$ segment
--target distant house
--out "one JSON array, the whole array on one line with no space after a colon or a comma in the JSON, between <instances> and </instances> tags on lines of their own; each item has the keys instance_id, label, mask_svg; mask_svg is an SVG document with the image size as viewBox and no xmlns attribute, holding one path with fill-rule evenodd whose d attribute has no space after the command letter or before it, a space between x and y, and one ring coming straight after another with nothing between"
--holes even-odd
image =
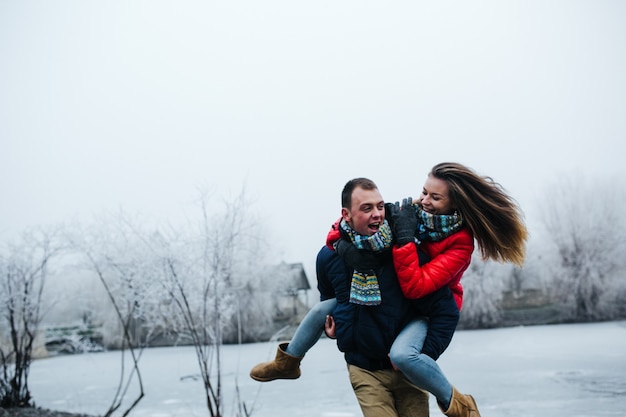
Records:
<instances>
[{"instance_id":1,"label":"distant house","mask_svg":"<svg viewBox=\"0 0 626 417\"><path fill-rule=\"evenodd\" d=\"M281 325L294 324L298 324L309 310L308 299L308 292L311 288L305 271L302 263L283 263L276 265L272 265L264 268L262 276L262 289L269 292L268 297L271 301L272 315L274 322Z\"/></svg>"},{"instance_id":2,"label":"distant house","mask_svg":"<svg viewBox=\"0 0 626 417\"><path fill-rule=\"evenodd\" d=\"M546 291L539 289L525 289L520 292L508 290L503 292L502 296L501 307L502 319L500 325L506 326L545 324L559 323L562 319L559 305L552 303Z\"/></svg>"},{"instance_id":3,"label":"distant house","mask_svg":"<svg viewBox=\"0 0 626 417\"><path fill-rule=\"evenodd\" d=\"M74 325L50 327L45 327L45 347L49 355L91 352L100 352L104 350L103 343L103 337L101 333L102 327L83 323L74 324Z\"/></svg>"},{"instance_id":4,"label":"distant house","mask_svg":"<svg viewBox=\"0 0 626 417\"><path fill-rule=\"evenodd\" d=\"M539 277L532 274L528 274L521 276L518 272L517 280L514 280L509 288L502 292L502 298L500 303L501 313L501 326L507 326L541 324L547 324L561 321L559 306L553 303L550 298L548 289L544 288Z\"/></svg>"}]
</instances>

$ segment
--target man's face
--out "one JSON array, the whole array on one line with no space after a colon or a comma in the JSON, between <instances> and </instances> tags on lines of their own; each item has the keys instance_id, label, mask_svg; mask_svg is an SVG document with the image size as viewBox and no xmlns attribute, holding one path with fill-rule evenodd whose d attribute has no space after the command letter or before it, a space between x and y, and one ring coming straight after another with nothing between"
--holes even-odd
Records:
<instances>
[{"instance_id":1,"label":"man's face","mask_svg":"<svg viewBox=\"0 0 626 417\"><path fill-rule=\"evenodd\" d=\"M384 222L385 214L384 201L378 189L370 190L366 190L357 186L352 193L351 209L342 208L342 217L352 228L356 233L366 236L370 236L376 233Z\"/></svg>"}]
</instances>

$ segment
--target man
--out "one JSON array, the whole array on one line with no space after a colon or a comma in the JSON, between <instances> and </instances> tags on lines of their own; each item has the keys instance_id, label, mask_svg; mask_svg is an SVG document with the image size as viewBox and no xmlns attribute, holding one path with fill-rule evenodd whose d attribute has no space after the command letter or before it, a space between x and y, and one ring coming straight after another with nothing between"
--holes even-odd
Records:
<instances>
[{"instance_id":1,"label":"man","mask_svg":"<svg viewBox=\"0 0 626 417\"><path fill-rule=\"evenodd\" d=\"M411 316L409 304L402 294L394 269L391 253L391 237L385 217L384 201L375 183L365 178L356 178L346 184L342 193L342 230L357 247L375 250L377 261L370 272L364 273L353 270L338 253L325 246L318 253L316 265L318 284L322 300L336 298L337 304L332 317L328 318L326 328L328 334L337 338L337 346L344 354L348 367L350 380L363 413L365 417L428 417L428 395L409 383L401 373L394 370L388 356L389 350L395 338Z\"/></svg>"}]
</instances>

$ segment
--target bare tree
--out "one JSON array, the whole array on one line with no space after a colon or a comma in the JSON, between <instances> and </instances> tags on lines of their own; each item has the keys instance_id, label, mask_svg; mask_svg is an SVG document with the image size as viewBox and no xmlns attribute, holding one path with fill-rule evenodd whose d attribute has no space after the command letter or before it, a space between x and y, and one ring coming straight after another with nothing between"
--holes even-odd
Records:
<instances>
[{"instance_id":1,"label":"bare tree","mask_svg":"<svg viewBox=\"0 0 626 417\"><path fill-rule=\"evenodd\" d=\"M145 322L149 316L152 322L161 324L159 332L165 332L194 347L205 391L207 408L212 417L222 416L224 412L221 353L225 330L231 330L229 326L237 326L237 334L242 335L242 317L250 303L241 300L252 288L246 284L254 275L253 269L258 267L260 256L258 225L247 212L248 203L243 192L234 201L224 203L223 211L215 212L216 204L209 204L207 193L202 193L199 200L201 217L199 221L189 223L186 228L169 226L146 230L134 220L121 215L118 229L124 231L111 240L118 250L115 254L109 249L106 257L90 255L91 263L108 287L107 292L115 299L120 311L141 313L136 319ZM238 392L232 393L235 397L237 415L251 415ZM150 293L151 304L140 293ZM114 289L111 285L112 281L118 283Z\"/></svg>"},{"instance_id":2,"label":"bare tree","mask_svg":"<svg viewBox=\"0 0 626 417\"><path fill-rule=\"evenodd\" d=\"M460 324L465 328L488 328L497 326L501 321L500 301L501 301L504 282L506 282L506 275L510 273L512 266L506 265L491 261L483 261L479 253L474 252L470 266L463 276L462 281L464 289L463 305L460 320Z\"/></svg>"},{"instance_id":3,"label":"bare tree","mask_svg":"<svg viewBox=\"0 0 626 417\"><path fill-rule=\"evenodd\" d=\"M571 307L571 319L578 321L588 321L610 318L616 306L607 298L615 292L608 285L607 281L618 271L623 270L625 263L624 253L626 236L626 224L621 212L624 206L623 181L608 179L595 179L572 176L561 178L560 182L549 185L544 195L550 198L546 201L542 201L544 223L558 255L560 269L554 278L555 297Z\"/></svg>"},{"instance_id":4,"label":"bare tree","mask_svg":"<svg viewBox=\"0 0 626 417\"><path fill-rule=\"evenodd\" d=\"M0 319L0 364L2 368L0 378L0 407L21 407L30 406L32 398L28 385L28 379L34 345L42 317L42 294L52 258L60 252L61 247L56 239L56 233L40 229L24 232L19 243L7 245L5 254L0 254L0 308L2 312Z\"/></svg>"},{"instance_id":5,"label":"bare tree","mask_svg":"<svg viewBox=\"0 0 626 417\"><path fill-rule=\"evenodd\" d=\"M138 339L136 328L136 319L141 316L142 300L149 298L149 293L143 291L142 284L148 280L140 278L150 268L145 268L145 263L150 261L141 254L137 254L137 241L132 242L127 231L120 227L110 227L103 230L81 231L69 237L75 249L85 256L87 269L96 274L106 292L111 304L121 332L121 366L119 383L109 408L104 415L108 417L114 415L124 404L133 383L136 383L137 394L121 412L126 417L145 395L139 364L142 346ZM131 361L130 371L126 372L126 351L130 355Z\"/></svg>"},{"instance_id":6,"label":"bare tree","mask_svg":"<svg viewBox=\"0 0 626 417\"><path fill-rule=\"evenodd\" d=\"M243 283L250 277L251 267L258 258L256 224L247 217L247 204L243 193L231 203L225 203L225 210L222 214L209 211L209 201L205 192L200 199L202 219L186 241L154 234L150 246L161 254L163 269L166 279L164 283L167 292L177 308L185 330L191 339L195 350L205 391L207 408L212 417L224 416L224 402L222 388L221 348L224 329L235 315L240 318L239 304L240 292L247 288ZM250 415L243 401L237 397L237 415Z\"/></svg>"}]
</instances>

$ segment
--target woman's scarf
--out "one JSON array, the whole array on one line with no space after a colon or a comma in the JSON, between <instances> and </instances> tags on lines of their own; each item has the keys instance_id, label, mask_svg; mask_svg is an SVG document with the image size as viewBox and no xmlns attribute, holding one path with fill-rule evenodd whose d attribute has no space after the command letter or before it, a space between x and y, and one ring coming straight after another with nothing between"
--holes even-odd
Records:
<instances>
[{"instance_id":1,"label":"woman's scarf","mask_svg":"<svg viewBox=\"0 0 626 417\"><path fill-rule=\"evenodd\" d=\"M353 270L350 293L350 302L355 304L372 306L381 304L381 295L380 288L376 274L373 270L365 271L361 271ZM349 226L345 220L341 220L340 225L342 229L348 236L357 249L364 249L379 252L391 247L393 238L391 228L386 220L377 232L370 236L366 236L358 234Z\"/></svg>"},{"instance_id":2,"label":"woman's scarf","mask_svg":"<svg viewBox=\"0 0 626 417\"><path fill-rule=\"evenodd\" d=\"M420 207L416 205L416 213L418 221L417 226L416 237L420 242L425 240L434 241L440 241L449 236L459 231L463 225L463 221L461 216L455 212L453 215L440 215L427 213Z\"/></svg>"}]
</instances>

